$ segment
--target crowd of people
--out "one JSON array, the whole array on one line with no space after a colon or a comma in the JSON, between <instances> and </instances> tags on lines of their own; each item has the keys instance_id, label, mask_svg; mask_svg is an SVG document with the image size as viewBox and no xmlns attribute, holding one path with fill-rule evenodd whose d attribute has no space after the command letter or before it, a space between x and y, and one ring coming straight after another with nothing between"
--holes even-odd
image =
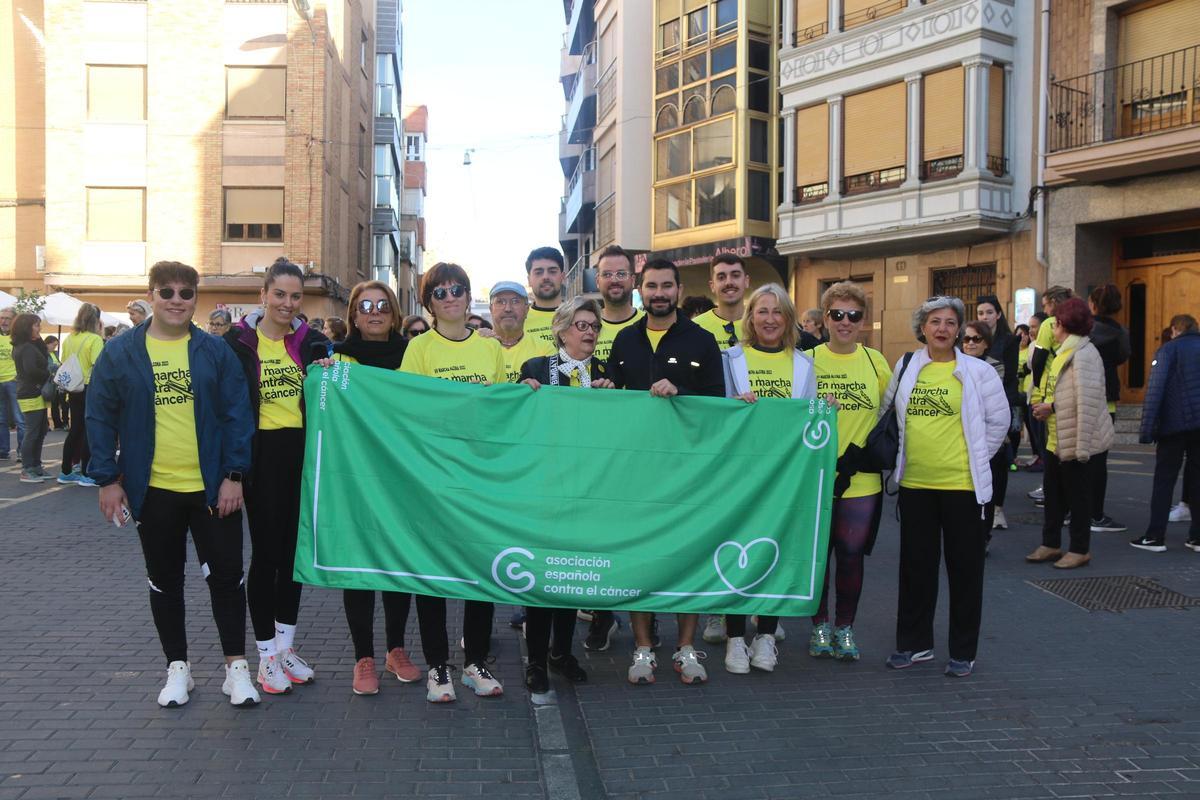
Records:
<instances>
[{"instance_id":1,"label":"crowd of people","mask_svg":"<svg viewBox=\"0 0 1200 800\"><path fill-rule=\"evenodd\" d=\"M489 292L490 321L471 313L472 283L462 266L440 262L423 275L420 301L428 316L405 316L390 286L370 280L352 288L347 318L305 319L302 269L282 258L267 270L259 309L235 321L225 308L211 313L205 333L194 324L200 278L190 265L160 261L150 270L148 298L129 305L135 328L103 342L98 307L85 303L57 360L78 362L84 378L61 409L71 422L57 481L98 487L102 517L120 527L136 525L145 558L151 612L169 666L159 705L182 706L193 688L184 621L184 569L189 531L202 566L227 667L223 691L237 707L313 682L316 670L298 652L302 589L293 579L305 439L303 375L339 361L437 378L479 383L647 392L657 398L697 395L746 402L824 398L837 407L839 453L825 585L808 636L811 657L859 661L854 625L868 556L875 542L889 485L898 490L900 557L895 649L885 666L900 670L934 659L934 621L943 553L950 589L947 676L967 678L975 667L981 624L984 566L993 529L1005 529L1004 496L1025 433L1044 481L1037 498L1046 506L1041 543L1025 560L1070 570L1089 563L1091 532L1124 529L1104 513L1107 453L1112 445L1118 365L1129 356L1128 336L1113 319L1121 304L1114 286L1099 287L1085 302L1061 286L1046 290L1042 312L1013 329L994 295L976 298L973 318L960 297L931 296L911 316L915 347L893 363L861 341L870 327L868 298L854 282L834 283L816 308L800 313L778 283L753 288L743 259L727 254L712 259L707 303L684 295L678 268L670 261L652 258L636 272L629 253L613 245L596 258L599 299L561 298L565 269L557 248L536 248L527 257L525 281L499 281ZM1150 526L1132 546L1162 552L1167 522L1187 517L1200 473L1200 335L1192 316L1179 315L1150 372L1141 440L1158 443ZM16 410L23 480L49 479L41 463L55 354L42 338L37 316L0 311L0 383L6 458L10 408ZM695 637L725 645L724 669L734 675L776 669L784 631L778 617L715 615L679 614L671 666L685 685L709 680ZM384 673L408 684L424 679L430 703L456 700L445 598L415 596L423 671L413 663L404 633L415 598L407 593L382 592L386 641ZM513 616L527 640L526 688L536 698L548 692L551 672L578 683L589 676L573 653L576 615L590 621L583 649L607 651L620 625L613 611L529 608ZM484 698L505 690L490 668L494 606L470 600L462 607L462 685ZM370 696L380 691L373 627L376 592L346 589L342 596L354 658L352 692ZM655 683L660 637L652 608L629 612L634 648L626 678L633 684ZM859 459L873 430L895 424L895 469L884 474ZM247 609L254 637L258 670L252 672L244 650ZM242 581L242 508L252 541L249 570ZM1183 504L1170 508L1175 482L1186 460ZM1200 553L1200 524L1193 520L1187 546Z\"/></svg>"}]
</instances>

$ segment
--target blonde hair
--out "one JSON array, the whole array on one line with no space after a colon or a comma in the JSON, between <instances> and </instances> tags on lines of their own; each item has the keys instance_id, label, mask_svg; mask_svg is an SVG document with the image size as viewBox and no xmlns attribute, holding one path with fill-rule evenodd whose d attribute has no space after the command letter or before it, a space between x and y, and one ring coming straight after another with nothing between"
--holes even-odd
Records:
<instances>
[{"instance_id":1,"label":"blonde hair","mask_svg":"<svg viewBox=\"0 0 1200 800\"><path fill-rule=\"evenodd\" d=\"M833 284L825 290L821 298L821 309L823 313L829 311L833 303L839 301L849 301L857 303L865 313L868 305L866 295L858 284L850 281L842 281Z\"/></svg>"},{"instance_id":2,"label":"blonde hair","mask_svg":"<svg viewBox=\"0 0 1200 800\"><path fill-rule=\"evenodd\" d=\"M401 333L401 317L398 300L394 292L388 284L373 280L358 283L352 288L348 302L349 310L347 321L349 326L349 332L360 333L355 321L357 314L357 303L363 293L368 290L377 290L383 292L390 305L391 330Z\"/></svg>"},{"instance_id":3,"label":"blonde hair","mask_svg":"<svg viewBox=\"0 0 1200 800\"><path fill-rule=\"evenodd\" d=\"M746 302L742 323L744 345L755 348L759 343L757 334L752 323L753 310L758 301L768 295L776 299L785 318L785 324L781 344L785 350L794 349L798 340L797 317L794 304L785 289L777 283L770 283L755 289Z\"/></svg>"},{"instance_id":4,"label":"blonde hair","mask_svg":"<svg viewBox=\"0 0 1200 800\"><path fill-rule=\"evenodd\" d=\"M577 296L564 302L558 307L552 320L551 327L555 343L559 347L563 347L562 335L571 325L579 311L588 311L594 314L597 322L601 322L601 309L597 300Z\"/></svg>"}]
</instances>

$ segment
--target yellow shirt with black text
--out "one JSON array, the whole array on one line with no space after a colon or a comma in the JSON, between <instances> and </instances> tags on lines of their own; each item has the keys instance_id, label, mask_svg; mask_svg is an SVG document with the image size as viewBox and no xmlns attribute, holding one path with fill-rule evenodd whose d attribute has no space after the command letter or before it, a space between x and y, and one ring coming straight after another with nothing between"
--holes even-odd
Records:
<instances>
[{"instance_id":1,"label":"yellow shirt with black text","mask_svg":"<svg viewBox=\"0 0 1200 800\"><path fill-rule=\"evenodd\" d=\"M744 351L747 367L750 388L758 398L791 398L794 373L794 358L791 350L783 349L774 352L748 347Z\"/></svg>"},{"instance_id":2,"label":"yellow shirt with black text","mask_svg":"<svg viewBox=\"0 0 1200 800\"><path fill-rule=\"evenodd\" d=\"M10 334L0 334L0 382L8 382L15 381L17 376L16 366L13 357L13 348Z\"/></svg>"},{"instance_id":3,"label":"yellow shirt with black text","mask_svg":"<svg viewBox=\"0 0 1200 800\"><path fill-rule=\"evenodd\" d=\"M62 349L62 359L63 363L73 355L75 355L80 365L85 384L89 383L93 368L103 349L104 343L100 336L92 332L77 332L67 337Z\"/></svg>"},{"instance_id":4,"label":"yellow shirt with black text","mask_svg":"<svg viewBox=\"0 0 1200 800\"><path fill-rule=\"evenodd\" d=\"M256 330L258 340L258 354L260 362L259 390L260 394L259 425L260 430L273 430L304 427L301 403L304 374L287 351L283 340L273 340Z\"/></svg>"},{"instance_id":5,"label":"yellow shirt with black text","mask_svg":"<svg viewBox=\"0 0 1200 800\"><path fill-rule=\"evenodd\" d=\"M656 352L661 341L667 331L665 330L654 330L647 327L646 334L653 352Z\"/></svg>"},{"instance_id":6,"label":"yellow shirt with black text","mask_svg":"<svg viewBox=\"0 0 1200 800\"><path fill-rule=\"evenodd\" d=\"M714 308L695 316L692 321L713 335L722 351L741 341L743 337L742 320L728 321L717 315Z\"/></svg>"},{"instance_id":7,"label":"yellow shirt with black text","mask_svg":"<svg viewBox=\"0 0 1200 800\"><path fill-rule=\"evenodd\" d=\"M905 464L900 486L913 489L973 491L974 487L961 415L963 393L961 381L953 374L957 363L953 360L948 362L931 362L922 368L910 396L905 422Z\"/></svg>"},{"instance_id":8,"label":"yellow shirt with black text","mask_svg":"<svg viewBox=\"0 0 1200 800\"><path fill-rule=\"evenodd\" d=\"M877 351L858 345L853 353L846 355L835 353L824 343L813 350L818 398L833 395L838 405L837 417L839 450L838 455L842 455L851 443L862 446L877 421L881 402L891 378L892 372L884 356ZM880 473L855 473L842 498L869 497L882 491Z\"/></svg>"},{"instance_id":9,"label":"yellow shirt with black text","mask_svg":"<svg viewBox=\"0 0 1200 800\"><path fill-rule=\"evenodd\" d=\"M400 371L431 377L463 382L492 384L505 382L506 372L503 349L497 340L480 336L472 331L464 340L456 341L447 338L434 329L409 341Z\"/></svg>"},{"instance_id":10,"label":"yellow shirt with black text","mask_svg":"<svg viewBox=\"0 0 1200 800\"><path fill-rule=\"evenodd\" d=\"M596 345L593 357L607 363L616 334L625 328L637 323L644 315L644 311L636 311L632 315L623 321L615 322L609 322L601 318L601 330L597 338Z\"/></svg>"},{"instance_id":11,"label":"yellow shirt with black text","mask_svg":"<svg viewBox=\"0 0 1200 800\"><path fill-rule=\"evenodd\" d=\"M557 349L555 344L551 325L557 309L543 310L531 305L524 326L525 337L529 337L540 341L553 352Z\"/></svg>"},{"instance_id":12,"label":"yellow shirt with black text","mask_svg":"<svg viewBox=\"0 0 1200 800\"><path fill-rule=\"evenodd\" d=\"M176 340L159 340L147 334L146 345L153 371L155 387L155 441L149 486L175 492L196 492L204 490L199 460L194 403L188 348L191 336Z\"/></svg>"},{"instance_id":13,"label":"yellow shirt with black text","mask_svg":"<svg viewBox=\"0 0 1200 800\"><path fill-rule=\"evenodd\" d=\"M518 342L511 347L506 347L501 343L505 365L506 379L510 384L518 382L522 366L528 360L541 356L547 356L556 352L556 348L546 346L541 339L525 334Z\"/></svg>"}]
</instances>

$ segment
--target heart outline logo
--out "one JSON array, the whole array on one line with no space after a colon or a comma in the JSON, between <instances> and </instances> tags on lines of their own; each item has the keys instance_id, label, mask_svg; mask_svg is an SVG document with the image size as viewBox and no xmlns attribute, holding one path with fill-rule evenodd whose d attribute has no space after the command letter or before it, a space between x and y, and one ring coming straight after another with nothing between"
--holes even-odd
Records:
<instances>
[{"instance_id":1,"label":"heart outline logo","mask_svg":"<svg viewBox=\"0 0 1200 800\"><path fill-rule=\"evenodd\" d=\"M714 552L713 558L714 568L719 579L732 593L751 598L747 591L762 583L771 574L778 563L780 556L780 549L778 544L774 539L767 537L759 537L743 545L735 541L726 541L719 545ZM741 569L746 569L749 564L748 552L757 545L764 543L770 544L774 551L774 557L764 573L756 580L739 588L732 583L723 572L720 562L720 555L724 548L732 547L738 550L737 566Z\"/></svg>"}]
</instances>

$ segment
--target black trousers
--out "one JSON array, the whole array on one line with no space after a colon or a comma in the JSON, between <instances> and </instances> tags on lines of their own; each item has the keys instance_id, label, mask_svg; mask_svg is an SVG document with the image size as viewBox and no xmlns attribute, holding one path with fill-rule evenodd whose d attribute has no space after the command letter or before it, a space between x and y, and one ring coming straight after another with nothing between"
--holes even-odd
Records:
<instances>
[{"instance_id":1,"label":"black trousers","mask_svg":"<svg viewBox=\"0 0 1200 800\"><path fill-rule=\"evenodd\" d=\"M55 395L51 403L51 416L55 430L59 430L68 426L70 422L70 407L69 394L59 391Z\"/></svg>"},{"instance_id":2,"label":"black trousers","mask_svg":"<svg viewBox=\"0 0 1200 800\"><path fill-rule=\"evenodd\" d=\"M375 591L346 589L343 592L344 609L355 652L355 660L375 656L374 645L374 627ZM404 647L405 632L413 595L407 593L382 591L385 625L386 651Z\"/></svg>"},{"instance_id":3,"label":"black trousers","mask_svg":"<svg viewBox=\"0 0 1200 800\"><path fill-rule=\"evenodd\" d=\"M210 590L213 617L225 656L241 656L245 652L246 600L242 577L242 516L240 511L221 519L207 506L204 492L178 493L152 487L148 490L137 524L146 566L152 615L168 663L188 660L184 595L187 535L190 530L197 555Z\"/></svg>"},{"instance_id":4,"label":"black trousers","mask_svg":"<svg viewBox=\"0 0 1200 800\"><path fill-rule=\"evenodd\" d=\"M1089 464L1075 460L1061 461L1054 452L1046 450L1044 461L1043 488L1045 501L1042 545L1057 549L1061 547L1063 522L1067 513L1071 512L1070 537L1070 553L1087 554L1090 548L1091 500L1092 477Z\"/></svg>"},{"instance_id":5,"label":"black trousers","mask_svg":"<svg viewBox=\"0 0 1200 800\"><path fill-rule=\"evenodd\" d=\"M1107 474L1108 451L1094 455L1087 461L1090 485L1090 520L1100 520L1106 516L1104 510L1107 487ZM1116 414L1112 412L1110 416L1114 424L1116 423Z\"/></svg>"},{"instance_id":6,"label":"black trousers","mask_svg":"<svg viewBox=\"0 0 1200 800\"><path fill-rule=\"evenodd\" d=\"M933 626L938 597L941 556L944 548L950 594L949 621L949 655L956 660L975 660L981 622L985 552L984 508L978 504L973 491L952 491L900 488L899 492L899 510L901 521L900 571L896 637L898 651L917 651L934 649Z\"/></svg>"},{"instance_id":7,"label":"black trousers","mask_svg":"<svg viewBox=\"0 0 1200 800\"><path fill-rule=\"evenodd\" d=\"M293 576L299 521L299 510L304 451L304 430L295 428L259 431L258 453L244 494L252 548L251 562L247 582L247 598L255 639L259 641L272 640L275 635L275 622L293 625L297 622L302 586L293 580Z\"/></svg>"},{"instance_id":8,"label":"black trousers","mask_svg":"<svg viewBox=\"0 0 1200 800\"><path fill-rule=\"evenodd\" d=\"M1200 429L1176 435L1161 437L1157 443L1155 467L1151 500L1151 517L1146 533L1149 538L1164 539L1175 483L1186 456L1187 465L1184 471L1183 497L1192 505L1192 518L1189 531L1189 539L1200 539L1200 509L1195 508L1194 502L1200 495Z\"/></svg>"},{"instance_id":9,"label":"black trousers","mask_svg":"<svg viewBox=\"0 0 1200 800\"><path fill-rule=\"evenodd\" d=\"M86 475L90 453L87 438L85 419L86 409L86 388L82 391L68 394L69 412L71 423L63 448L63 461L61 467L62 473L69 474L77 463L81 465L82 472Z\"/></svg>"},{"instance_id":10,"label":"black trousers","mask_svg":"<svg viewBox=\"0 0 1200 800\"><path fill-rule=\"evenodd\" d=\"M547 666L547 660L553 640L553 654L558 657L570 654L576 622L576 609L552 609L537 607L526 607L527 614L525 635L530 665Z\"/></svg>"},{"instance_id":11,"label":"black trousers","mask_svg":"<svg viewBox=\"0 0 1200 800\"><path fill-rule=\"evenodd\" d=\"M463 615L463 635L465 648L465 664L482 664L487 660L490 650L490 641L494 617L494 606L491 602L465 601Z\"/></svg>"}]
</instances>

